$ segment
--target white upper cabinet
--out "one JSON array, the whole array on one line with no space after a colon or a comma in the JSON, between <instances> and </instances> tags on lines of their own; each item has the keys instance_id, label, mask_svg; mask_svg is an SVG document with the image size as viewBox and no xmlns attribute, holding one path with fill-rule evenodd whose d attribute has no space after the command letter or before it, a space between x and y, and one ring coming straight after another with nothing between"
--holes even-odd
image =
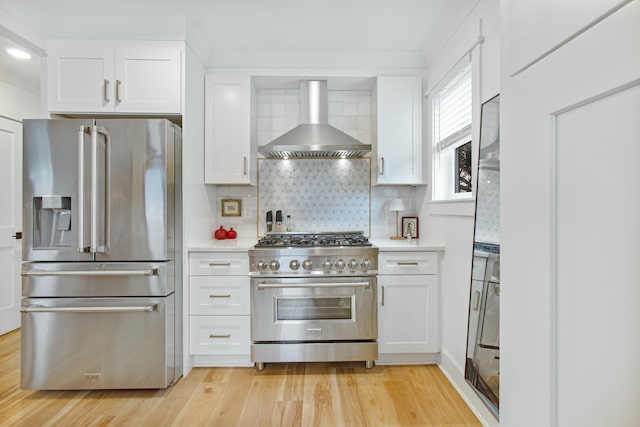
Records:
<instances>
[{"instance_id":1,"label":"white upper cabinet","mask_svg":"<svg viewBox=\"0 0 640 427\"><path fill-rule=\"evenodd\" d=\"M183 42L131 41L95 41L51 40L48 44L47 68L48 110L53 113L125 113L158 114L180 114L181 110Z\"/></svg>"},{"instance_id":2,"label":"white upper cabinet","mask_svg":"<svg viewBox=\"0 0 640 427\"><path fill-rule=\"evenodd\" d=\"M373 172L373 183L380 185L415 185L424 184L423 171L422 126L422 85L420 76L398 77L382 76L377 78L376 94L377 98L377 147L374 151Z\"/></svg>"},{"instance_id":3,"label":"white upper cabinet","mask_svg":"<svg viewBox=\"0 0 640 427\"><path fill-rule=\"evenodd\" d=\"M205 184L242 184L255 185L256 181L255 165L256 159L256 150L252 143L251 132L251 80L249 76L231 76L207 75L205 82L206 89L205 98Z\"/></svg>"}]
</instances>

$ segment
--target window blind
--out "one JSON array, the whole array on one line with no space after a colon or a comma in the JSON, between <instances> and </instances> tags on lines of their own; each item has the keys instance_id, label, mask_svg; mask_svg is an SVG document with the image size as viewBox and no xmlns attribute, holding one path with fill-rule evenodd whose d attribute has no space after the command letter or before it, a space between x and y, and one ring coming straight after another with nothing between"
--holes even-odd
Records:
<instances>
[{"instance_id":1,"label":"window blind","mask_svg":"<svg viewBox=\"0 0 640 427\"><path fill-rule=\"evenodd\" d=\"M464 138L470 137L471 133L472 109L472 94L471 85L472 81L471 68L471 64L469 64L449 81L436 95L433 102L433 110L434 142L437 150L441 151Z\"/></svg>"}]
</instances>

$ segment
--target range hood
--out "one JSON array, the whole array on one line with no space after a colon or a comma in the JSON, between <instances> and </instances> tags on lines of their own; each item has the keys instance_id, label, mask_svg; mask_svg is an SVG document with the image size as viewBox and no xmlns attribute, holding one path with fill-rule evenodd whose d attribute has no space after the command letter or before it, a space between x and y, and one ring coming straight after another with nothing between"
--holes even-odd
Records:
<instances>
[{"instance_id":1,"label":"range hood","mask_svg":"<svg viewBox=\"0 0 640 427\"><path fill-rule=\"evenodd\" d=\"M258 148L258 152L266 157L275 158L347 158L362 157L371 151L371 145L365 144L334 127L328 124L327 80L302 80L300 94L301 104L301 124L267 144Z\"/></svg>"}]
</instances>

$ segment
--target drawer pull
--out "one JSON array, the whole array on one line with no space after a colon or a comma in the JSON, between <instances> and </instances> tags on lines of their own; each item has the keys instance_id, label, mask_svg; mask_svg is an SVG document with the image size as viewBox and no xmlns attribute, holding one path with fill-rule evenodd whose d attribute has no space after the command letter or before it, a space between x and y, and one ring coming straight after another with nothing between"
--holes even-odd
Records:
<instances>
[{"instance_id":1,"label":"drawer pull","mask_svg":"<svg viewBox=\"0 0 640 427\"><path fill-rule=\"evenodd\" d=\"M231 296L231 294L218 295L212 294L208 296L210 297L208 298L230 298Z\"/></svg>"},{"instance_id":2,"label":"drawer pull","mask_svg":"<svg viewBox=\"0 0 640 427\"><path fill-rule=\"evenodd\" d=\"M415 262L403 262L399 261L398 260L397 265L402 266L418 266L419 264L420 263L413 261Z\"/></svg>"},{"instance_id":3,"label":"drawer pull","mask_svg":"<svg viewBox=\"0 0 640 427\"><path fill-rule=\"evenodd\" d=\"M218 335L216 334L211 334L210 333L209 338L213 339L218 338L230 338L231 336L231 334Z\"/></svg>"},{"instance_id":4,"label":"drawer pull","mask_svg":"<svg viewBox=\"0 0 640 427\"><path fill-rule=\"evenodd\" d=\"M221 263L212 262L208 264L210 265L208 266L213 267L231 267L231 262Z\"/></svg>"}]
</instances>

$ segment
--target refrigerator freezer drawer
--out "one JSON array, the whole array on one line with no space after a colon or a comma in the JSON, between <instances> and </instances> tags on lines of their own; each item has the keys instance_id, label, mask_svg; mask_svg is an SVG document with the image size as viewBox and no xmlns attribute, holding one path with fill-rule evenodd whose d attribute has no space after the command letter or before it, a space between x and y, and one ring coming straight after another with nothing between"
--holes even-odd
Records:
<instances>
[{"instance_id":1,"label":"refrigerator freezer drawer","mask_svg":"<svg viewBox=\"0 0 640 427\"><path fill-rule=\"evenodd\" d=\"M94 297L165 296L172 293L175 289L174 276L174 261L167 262L138 262L116 263L83 262L73 263L24 263L22 269L22 295L26 297Z\"/></svg>"},{"instance_id":2,"label":"refrigerator freezer drawer","mask_svg":"<svg viewBox=\"0 0 640 427\"><path fill-rule=\"evenodd\" d=\"M22 327L21 384L22 389L55 389L62 390L85 389L116 389L165 388L177 379L174 337L174 294L167 297L134 298L23 298L21 313Z\"/></svg>"}]
</instances>

